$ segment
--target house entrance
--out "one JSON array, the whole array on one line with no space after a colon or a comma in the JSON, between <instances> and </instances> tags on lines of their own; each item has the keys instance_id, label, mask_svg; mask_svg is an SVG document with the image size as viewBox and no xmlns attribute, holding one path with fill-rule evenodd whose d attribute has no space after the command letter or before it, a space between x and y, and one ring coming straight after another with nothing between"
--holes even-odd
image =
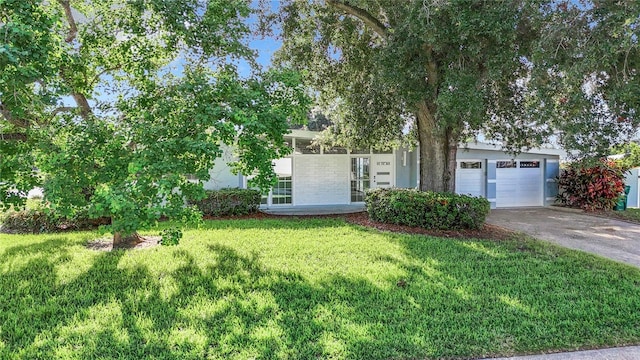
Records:
<instances>
[{"instance_id":1,"label":"house entrance","mask_svg":"<svg viewBox=\"0 0 640 360\"><path fill-rule=\"evenodd\" d=\"M351 157L351 179L350 183L351 187L351 202L363 202L365 197L365 192L370 188L389 188L394 186L394 175L393 171L394 165L393 161L394 159L394 154L375 154L365 157Z\"/></svg>"},{"instance_id":2,"label":"house entrance","mask_svg":"<svg viewBox=\"0 0 640 360\"><path fill-rule=\"evenodd\" d=\"M351 189L351 202L363 202L364 200L366 190L370 188L370 157L353 157L351 160L351 179L350 183Z\"/></svg>"}]
</instances>

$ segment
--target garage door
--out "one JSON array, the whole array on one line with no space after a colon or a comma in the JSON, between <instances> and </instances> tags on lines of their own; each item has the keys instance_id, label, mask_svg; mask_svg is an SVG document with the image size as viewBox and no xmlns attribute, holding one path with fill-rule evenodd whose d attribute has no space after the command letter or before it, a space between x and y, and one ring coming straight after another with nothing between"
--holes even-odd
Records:
<instances>
[{"instance_id":1,"label":"garage door","mask_svg":"<svg viewBox=\"0 0 640 360\"><path fill-rule=\"evenodd\" d=\"M475 196L484 196L484 176L483 161L475 160L459 160L456 171L456 181L455 185L456 193L461 194L465 194Z\"/></svg>"},{"instance_id":2,"label":"garage door","mask_svg":"<svg viewBox=\"0 0 640 360\"><path fill-rule=\"evenodd\" d=\"M519 161L506 160L506 161L496 161L496 207L510 207L539 206L543 206L543 183L541 162L533 160Z\"/></svg>"}]
</instances>

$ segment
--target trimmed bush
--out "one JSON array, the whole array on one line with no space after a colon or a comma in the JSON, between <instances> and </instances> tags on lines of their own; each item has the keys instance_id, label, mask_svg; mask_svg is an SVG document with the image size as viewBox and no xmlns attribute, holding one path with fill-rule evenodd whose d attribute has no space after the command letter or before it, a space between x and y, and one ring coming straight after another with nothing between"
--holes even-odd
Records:
<instances>
[{"instance_id":1,"label":"trimmed bush","mask_svg":"<svg viewBox=\"0 0 640 360\"><path fill-rule=\"evenodd\" d=\"M251 189L239 189L229 189L211 190L207 191L207 197L199 201L191 202L206 216L220 216L243 215L257 212L261 199L261 192Z\"/></svg>"},{"instance_id":2,"label":"trimmed bush","mask_svg":"<svg viewBox=\"0 0 640 360\"><path fill-rule=\"evenodd\" d=\"M368 191L365 200L366 206L370 219L379 222L420 227L430 229L448 230L459 229L478 229L482 227L490 209L489 201L485 198L447 193L426 192L409 189L376 189Z\"/></svg>"},{"instance_id":3,"label":"trimmed bush","mask_svg":"<svg viewBox=\"0 0 640 360\"><path fill-rule=\"evenodd\" d=\"M563 171L557 180L561 190L557 197L557 201L566 206L581 208L589 211L600 210L610 210L614 207L624 190L624 182L626 169L617 162L609 160L603 160L596 164L587 165L580 163L571 164L568 168Z\"/></svg>"},{"instance_id":4,"label":"trimmed bush","mask_svg":"<svg viewBox=\"0 0 640 360\"><path fill-rule=\"evenodd\" d=\"M29 233L47 233L67 231L94 229L101 225L106 225L110 223L110 218L90 219L85 211L72 218L67 218L58 216L52 211L43 207L39 206L18 211L10 211L4 215L0 221L2 224L1 232L8 233L24 234Z\"/></svg>"},{"instance_id":5,"label":"trimmed bush","mask_svg":"<svg viewBox=\"0 0 640 360\"><path fill-rule=\"evenodd\" d=\"M59 231L58 227L59 221L54 215L42 209L26 209L28 210L11 211L4 216L2 220L2 232L23 234L28 233L42 233Z\"/></svg>"}]
</instances>

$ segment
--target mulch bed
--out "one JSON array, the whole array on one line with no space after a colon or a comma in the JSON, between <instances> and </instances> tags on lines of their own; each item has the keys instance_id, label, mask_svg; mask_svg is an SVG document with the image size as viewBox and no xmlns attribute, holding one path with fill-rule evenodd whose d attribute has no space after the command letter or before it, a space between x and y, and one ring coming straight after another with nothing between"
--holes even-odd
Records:
<instances>
[{"instance_id":1,"label":"mulch bed","mask_svg":"<svg viewBox=\"0 0 640 360\"><path fill-rule=\"evenodd\" d=\"M418 234L438 237L451 238L475 239L504 240L511 238L515 232L501 227L489 224L485 224L482 229L470 230L434 230L417 227L382 223L370 220L367 213L363 212L348 214L324 215L299 215L293 216L275 215L259 212L257 213L240 216L218 217L204 217L208 220L252 219L274 219L287 217L296 218L343 218L349 223L384 231L409 234Z\"/></svg>"}]
</instances>

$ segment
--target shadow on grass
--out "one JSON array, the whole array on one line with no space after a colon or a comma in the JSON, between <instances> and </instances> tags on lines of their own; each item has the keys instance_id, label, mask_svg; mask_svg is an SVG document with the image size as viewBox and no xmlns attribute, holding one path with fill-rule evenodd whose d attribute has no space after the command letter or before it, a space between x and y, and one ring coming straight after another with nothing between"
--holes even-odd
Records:
<instances>
[{"instance_id":1,"label":"shadow on grass","mask_svg":"<svg viewBox=\"0 0 640 360\"><path fill-rule=\"evenodd\" d=\"M399 254L379 254L376 262L395 265L403 275L382 288L363 277L333 274L312 282L307 274L273 269L257 252L243 253L215 242L206 245L206 254L195 254L179 247L165 254L166 266L153 269L142 263L129 263L130 252L93 253L88 267L67 282L58 281L57 270L72 258L64 239L10 248L0 256L3 265L21 259L20 265L5 267L0 280L0 358L150 358L182 359L225 358L317 359L322 358L374 359L484 356L638 342L640 338L640 290L640 271L534 243L457 241L385 234L386 240L398 244L402 250ZM239 221L236 228L269 229L278 228L321 230L342 224L333 220L306 221ZM365 237L373 232L345 224ZM224 229L228 223L215 222L209 228Z\"/></svg>"}]
</instances>

